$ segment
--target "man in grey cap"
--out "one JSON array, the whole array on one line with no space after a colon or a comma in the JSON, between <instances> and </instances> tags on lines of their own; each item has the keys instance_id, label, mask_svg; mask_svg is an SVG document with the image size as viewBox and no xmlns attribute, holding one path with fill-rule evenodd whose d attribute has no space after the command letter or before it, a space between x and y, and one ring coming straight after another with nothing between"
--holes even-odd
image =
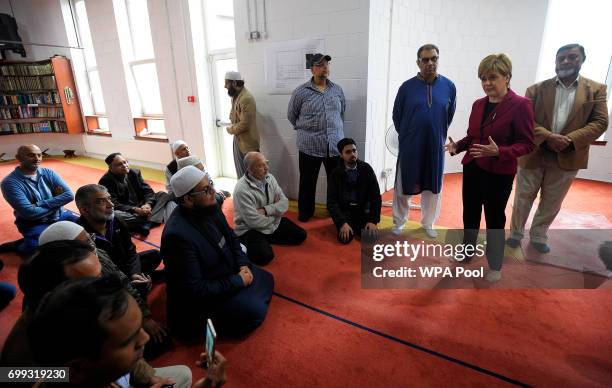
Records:
<instances>
[{"instance_id":1,"label":"man in grey cap","mask_svg":"<svg viewBox=\"0 0 612 388\"><path fill-rule=\"evenodd\" d=\"M288 118L297 133L297 147L299 151L299 168L300 176L298 200L298 219L303 222L307 221L314 215L316 186L321 163L323 163L328 177L340 161L337 144L344 137L343 124L346 105L345 97L342 88L329 80L329 66L330 56L318 53L307 57L307 67L311 70L312 78L294 90L288 106Z\"/></svg>"},{"instance_id":2,"label":"man in grey cap","mask_svg":"<svg viewBox=\"0 0 612 388\"><path fill-rule=\"evenodd\" d=\"M225 76L225 87L228 91L228 95L232 98L232 107L230 113L230 117L231 125L225 128L230 135L234 135L234 160L237 176L238 180L245 174L246 168L243 161L245 154L252 151L259 151L259 136L256 123L256 105L255 100L252 95L244 86L244 80L240 73L235 71L228 71Z\"/></svg>"},{"instance_id":3,"label":"man in grey cap","mask_svg":"<svg viewBox=\"0 0 612 388\"><path fill-rule=\"evenodd\" d=\"M206 320L211 317L220 336L242 336L257 328L264 320L273 291L274 279L269 272L251 265L247 256L242 250L237 236L228 224L215 199L214 184L207 174L193 166L187 166L177 172L171 179L172 188L179 204L166 224L161 238L161 250L166 269L167 317L169 326L176 334L192 338L202 335Z\"/></svg>"}]
</instances>

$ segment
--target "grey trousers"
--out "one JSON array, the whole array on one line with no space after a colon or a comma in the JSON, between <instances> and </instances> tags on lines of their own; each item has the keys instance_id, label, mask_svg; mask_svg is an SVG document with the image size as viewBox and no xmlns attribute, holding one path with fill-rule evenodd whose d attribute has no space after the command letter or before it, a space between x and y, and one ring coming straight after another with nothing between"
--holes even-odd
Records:
<instances>
[{"instance_id":1,"label":"grey trousers","mask_svg":"<svg viewBox=\"0 0 612 388\"><path fill-rule=\"evenodd\" d=\"M238 142L238 138L234 135L233 147L234 161L237 177L239 180L246 172L246 167L244 163L244 158L245 154L243 154L240 150Z\"/></svg>"}]
</instances>

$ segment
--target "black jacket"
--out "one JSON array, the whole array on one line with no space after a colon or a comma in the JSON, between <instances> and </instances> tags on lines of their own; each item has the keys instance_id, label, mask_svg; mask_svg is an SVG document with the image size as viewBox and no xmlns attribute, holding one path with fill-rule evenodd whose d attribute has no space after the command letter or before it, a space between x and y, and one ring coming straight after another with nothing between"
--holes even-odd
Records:
<instances>
[{"instance_id":1,"label":"black jacket","mask_svg":"<svg viewBox=\"0 0 612 388\"><path fill-rule=\"evenodd\" d=\"M208 309L214 309L216 305L237 292L244 287L242 279L238 273L241 266L250 265L247 256L242 250L238 239L219 207L213 216L207 216L205 221L190 210L178 205L165 225L161 240L161 253L164 260L166 273L167 311L168 322L171 327L195 320L200 320L203 313Z\"/></svg>"},{"instance_id":2,"label":"black jacket","mask_svg":"<svg viewBox=\"0 0 612 388\"><path fill-rule=\"evenodd\" d=\"M136 248L132 241L128 228L124 222L115 216L114 220L107 223L107 236L101 236L96 233L95 240L96 247L106 252L114 264L125 274L130 277L134 274L141 274L141 263L136 251ZM95 231L82 216L76 221L89 233L95 233Z\"/></svg>"},{"instance_id":3,"label":"black jacket","mask_svg":"<svg viewBox=\"0 0 612 388\"><path fill-rule=\"evenodd\" d=\"M369 164L357 159L357 168L359 175L357 183L357 199L358 207L363 209L365 222L370 222L376 224L380 222L381 203L382 203L378 182L373 170ZM346 184L346 171L344 163L341 161L340 165L333 170L328 182L327 197L327 208L337 228L340 228L344 223L348 222L348 213L349 205L343 194L347 189Z\"/></svg>"},{"instance_id":4,"label":"black jacket","mask_svg":"<svg viewBox=\"0 0 612 388\"><path fill-rule=\"evenodd\" d=\"M153 207L155 203L155 193L149 184L143 180L141 173L138 169L130 169L126 178L127 185L123 183L123 179L109 171L100 179L99 184L105 186L108 190L115 208L115 210L120 210L126 212L132 213L135 207L139 207L145 204L149 204ZM128 185L131 187L135 195L130 199L130 191Z\"/></svg>"}]
</instances>

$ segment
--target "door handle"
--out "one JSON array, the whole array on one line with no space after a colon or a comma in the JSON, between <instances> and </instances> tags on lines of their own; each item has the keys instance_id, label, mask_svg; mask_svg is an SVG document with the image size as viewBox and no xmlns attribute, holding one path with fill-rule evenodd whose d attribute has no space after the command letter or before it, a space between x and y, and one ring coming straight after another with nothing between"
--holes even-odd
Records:
<instances>
[{"instance_id":1,"label":"door handle","mask_svg":"<svg viewBox=\"0 0 612 388\"><path fill-rule=\"evenodd\" d=\"M227 122L223 121L220 119L216 119L215 123L216 127L223 127L231 125L231 122Z\"/></svg>"}]
</instances>

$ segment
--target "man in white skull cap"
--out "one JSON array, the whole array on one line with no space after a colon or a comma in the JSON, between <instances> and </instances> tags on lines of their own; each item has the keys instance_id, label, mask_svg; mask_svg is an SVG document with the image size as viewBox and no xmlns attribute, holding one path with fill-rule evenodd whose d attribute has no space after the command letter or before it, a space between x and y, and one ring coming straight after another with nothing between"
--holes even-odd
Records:
<instances>
[{"instance_id":1,"label":"man in white skull cap","mask_svg":"<svg viewBox=\"0 0 612 388\"><path fill-rule=\"evenodd\" d=\"M179 159L189 157L191 154L190 148L186 142L182 140L177 140L171 144L171 147L173 159L166 167L165 171L166 183L166 191L170 194L172 194L172 188L170 184L170 180L173 175L177 172L179 168L177 164Z\"/></svg>"},{"instance_id":2,"label":"man in white skull cap","mask_svg":"<svg viewBox=\"0 0 612 388\"><path fill-rule=\"evenodd\" d=\"M253 151L259 151L260 147L259 140L259 136L256 123L256 105L255 100L251 93L244 86L244 80L240 73L236 71L228 71L225 76L225 87L228 91L228 95L232 98L232 107L230 113L230 117L231 125L226 128L227 132L234 137L233 147L234 153L234 161L238 180L245 174L246 170L243 159L246 153Z\"/></svg>"},{"instance_id":3,"label":"man in white skull cap","mask_svg":"<svg viewBox=\"0 0 612 388\"><path fill-rule=\"evenodd\" d=\"M246 254L242 251L238 237L230 227L215 198L214 184L208 175L194 166L187 166L177 172L171 179L172 188L179 204L166 224L161 238L161 250L167 273L167 315L169 327L176 333L191 338L202 335L206 319L211 318L220 336L242 337L258 327L264 320L273 291L274 281L271 273L251 265Z\"/></svg>"}]
</instances>

